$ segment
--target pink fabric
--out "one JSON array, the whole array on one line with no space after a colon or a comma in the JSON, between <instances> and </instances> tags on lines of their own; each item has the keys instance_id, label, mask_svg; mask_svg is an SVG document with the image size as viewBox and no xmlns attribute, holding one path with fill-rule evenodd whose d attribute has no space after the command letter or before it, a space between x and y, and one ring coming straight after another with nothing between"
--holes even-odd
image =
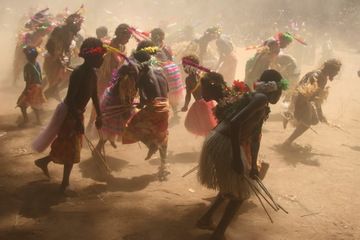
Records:
<instances>
[{"instance_id":1,"label":"pink fabric","mask_svg":"<svg viewBox=\"0 0 360 240\"><path fill-rule=\"evenodd\" d=\"M47 126L32 143L32 149L37 152L42 152L48 148L55 139L62 124L67 114L68 110L68 108L66 104L62 102L57 107L48 125Z\"/></svg>"},{"instance_id":2,"label":"pink fabric","mask_svg":"<svg viewBox=\"0 0 360 240\"><path fill-rule=\"evenodd\" d=\"M207 136L210 131L217 125L217 121L213 114L212 110L215 106L216 105L214 101L206 102L206 101L202 99L194 102L190 108L186 117L185 122L185 126L188 131L196 135L201 136Z\"/></svg>"}]
</instances>

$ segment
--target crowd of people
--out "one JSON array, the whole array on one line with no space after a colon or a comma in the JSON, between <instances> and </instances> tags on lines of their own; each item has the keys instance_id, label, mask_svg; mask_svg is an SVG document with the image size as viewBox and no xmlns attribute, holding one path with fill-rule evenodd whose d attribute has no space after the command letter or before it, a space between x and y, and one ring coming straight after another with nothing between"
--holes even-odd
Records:
<instances>
[{"instance_id":1,"label":"crowd of people","mask_svg":"<svg viewBox=\"0 0 360 240\"><path fill-rule=\"evenodd\" d=\"M199 180L202 185L219 191L213 204L197 223L198 228L214 230L211 239L223 239L225 231L238 209L254 189L254 184L264 178L269 167L268 163L260 162L258 158L263 124L269 116L271 106L279 102L282 96L290 104L283 114L285 128L290 120L296 125L295 130L283 144L283 148L290 148L293 142L313 125L327 121L321 107L328 94L328 81L332 81L341 69L341 62L336 59L325 59L321 67L306 74L298 82L299 74L291 65L294 61L285 54L286 47L295 41L305 45L303 40L288 32L279 32L259 45L252 48L257 52L246 63L244 81L234 81L238 63L233 42L216 27L207 28L200 38L194 39L174 58L175 54L167 43L164 29L158 28L145 32L125 23L118 24L113 36L109 36L107 26L96 28L96 37L83 38L78 34L84 20L81 8L75 12L55 18L48 14L49 9L39 11L25 25L26 31L16 46L14 66L14 82L18 79L22 68L24 73L25 87L17 102L23 116L22 127L28 123L27 108L31 107L35 113L37 124L42 124L42 104L50 98L60 101L46 129L34 140L33 148L40 152L50 147L49 155L35 161L35 165L49 178L48 164L52 162L64 165L63 179L59 189L64 192L69 185L71 172L74 164L79 163L83 136L98 132L98 143L93 150L100 154L107 143L116 148L118 143L127 144L142 142L148 149L146 161L159 151L161 161L160 170L163 174L160 180L165 180L169 173L166 168L170 116L176 119L178 111L187 112L183 128L195 135L204 137L198 169ZM214 228L212 220L214 213L224 200L229 200L219 224ZM92 111L88 122L84 128L84 113L90 98L92 102ZM207 48L211 42L215 43L219 55L214 61ZM41 46L46 50L42 68L37 60ZM132 36L137 42L137 48L130 53L127 45ZM84 61L78 66L71 65L71 59L81 57ZM62 101L61 90L66 88L68 93ZM194 100L190 106L192 96Z\"/></svg>"}]
</instances>

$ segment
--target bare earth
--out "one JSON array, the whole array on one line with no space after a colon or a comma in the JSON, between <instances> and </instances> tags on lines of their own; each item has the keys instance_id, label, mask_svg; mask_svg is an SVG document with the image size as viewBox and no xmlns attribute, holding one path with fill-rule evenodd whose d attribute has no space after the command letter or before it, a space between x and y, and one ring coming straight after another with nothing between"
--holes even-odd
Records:
<instances>
[{"instance_id":1,"label":"bare earth","mask_svg":"<svg viewBox=\"0 0 360 240\"><path fill-rule=\"evenodd\" d=\"M195 137L188 133L183 126L185 114L181 113L180 122L170 128L169 159L171 174L166 182L159 182L156 174L159 160L155 158L147 162L143 160L146 154L146 148L137 144L127 146L119 144L117 150L107 146L107 158L113 173L113 178L107 181L102 181L88 147L84 145L81 164L75 166L72 174L70 190L65 197L57 193L62 174L62 166L50 164L51 181L47 180L41 172L33 165L34 160L45 155L32 152L29 145L42 128L33 126L23 129L16 128L16 121L20 113L19 109L14 109L17 97L22 92L20 87L16 89L3 87L0 91L0 240L36 240L79 239L96 240L100 239L113 240L195 240L208 239L211 232L196 229L194 225L216 193L199 185L194 173L182 179L181 175L196 166L203 139ZM231 225L226 233L226 239L231 240L245 239L250 240L301 240L341 240L360 239L359 221L360 217L360 194L359 190L360 178L360 124L360 80L355 73L359 67L359 56L346 52L341 52L344 68L338 80L331 83L330 96L324 107L324 112L330 121L341 126L344 131L324 125L318 125L314 127L318 135L310 130L296 142L302 145L310 144L313 149L309 152L282 152L277 150L276 145L281 143L291 132L293 127L283 131L280 116L281 104L273 107L272 115L265 125L261 150L261 158L270 163L271 167L264 182L289 214L270 212L275 222L271 224L256 198L252 197L241 209L236 219ZM50 100L46 107L48 120L57 103ZM239 63L239 77L243 67L245 56ZM239 57L250 53L240 52ZM311 69L308 65L302 71Z\"/></svg>"}]
</instances>

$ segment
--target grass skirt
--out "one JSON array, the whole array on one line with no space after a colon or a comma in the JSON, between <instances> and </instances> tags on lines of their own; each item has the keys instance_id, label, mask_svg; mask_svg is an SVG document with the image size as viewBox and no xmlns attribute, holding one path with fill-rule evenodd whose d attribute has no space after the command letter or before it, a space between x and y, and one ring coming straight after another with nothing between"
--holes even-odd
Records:
<instances>
[{"instance_id":1,"label":"grass skirt","mask_svg":"<svg viewBox=\"0 0 360 240\"><path fill-rule=\"evenodd\" d=\"M201 184L208 188L220 191L220 193L230 195L238 199L246 199L250 197L250 188L243 175L241 175L232 168L232 146L230 138L214 130L209 133L209 134L205 140L202 149L199 166L198 178ZM249 164L250 161L248 151L241 146L241 154L245 169L245 175L250 171Z\"/></svg>"}]
</instances>

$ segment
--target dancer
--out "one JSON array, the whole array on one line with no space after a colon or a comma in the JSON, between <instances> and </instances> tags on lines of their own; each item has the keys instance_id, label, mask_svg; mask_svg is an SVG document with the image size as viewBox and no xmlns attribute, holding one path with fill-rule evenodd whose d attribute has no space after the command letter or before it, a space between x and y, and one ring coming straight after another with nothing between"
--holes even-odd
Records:
<instances>
[{"instance_id":1,"label":"dancer","mask_svg":"<svg viewBox=\"0 0 360 240\"><path fill-rule=\"evenodd\" d=\"M80 153L82 145L82 136L84 133L83 121L85 108L88 102L91 98L96 110L97 114L96 124L97 128L101 128L101 116L98 99L95 68L99 68L103 61L103 57L105 50L102 46L102 42L95 38L88 38L83 43L80 49L80 56L84 58L84 63L73 71L71 75L67 95L63 103L59 105L58 110L52 118L56 120L62 118L65 119L56 126L58 129L56 138L51 144L51 150L49 155L35 161L35 165L41 169L45 175L49 177L48 164L52 161L56 163L64 165L63 179L60 188L63 193L69 184L69 179L73 164L80 162ZM53 139L48 139L44 140L45 144ZM51 128L44 131L53 131ZM40 146L38 149L42 149Z\"/></svg>"},{"instance_id":2,"label":"dancer","mask_svg":"<svg viewBox=\"0 0 360 240\"><path fill-rule=\"evenodd\" d=\"M173 59L173 55L170 47L166 45L164 41L165 39L165 34L163 30L159 28L156 28L151 31L151 40L159 49L156 55L159 64L163 69L168 81L169 91L168 97L170 105L172 109L174 119L179 119L178 112L178 107L182 99L185 88L183 81L181 77L181 72L179 66L175 63Z\"/></svg>"},{"instance_id":3,"label":"dancer","mask_svg":"<svg viewBox=\"0 0 360 240\"><path fill-rule=\"evenodd\" d=\"M97 149L100 151L108 140L111 144L116 149L116 140L121 140L127 124L136 111L134 100L137 94L137 83L138 73L136 67L132 64L128 64L121 66L113 81L103 94L100 105L101 111L103 116L102 121L103 125L101 130L102 134L97 145Z\"/></svg>"},{"instance_id":4,"label":"dancer","mask_svg":"<svg viewBox=\"0 0 360 240\"><path fill-rule=\"evenodd\" d=\"M68 67L69 67L71 56L70 46L75 37L80 30L83 21L83 17L78 13L74 13L67 17L64 24L55 28L51 34L46 44L46 48L47 52L45 56L43 68L46 78L48 85L48 87L44 94L48 97L52 97L61 102L61 98L59 92L62 87L66 86L69 75Z\"/></svg>"},{"instance_id":5,"label":"dancer","mask_svg":"<svg viewBox=\"0 0 360 240\"><path fill-rule=\"evenodd\" d=\"M54 28L54 24L51 24L49 14L47 14L48 8L45 9L38 12L33 16L31 18L25 25L25 30L20 33L18 41L15 49L13 67L13 84L15 85L20 76L24 66L26 63L26 57L23 52L24 48L28 47L39 48L42 46L44 37L50 33Z\"/></svg>"},{"instance_id":6,"label":"dancer","mask_svg":"<svg viewBox=\"0 0 360 240\"><path fill-rule=\"evenodd\" d=\"M237 57L236 57L234 48L233 44L230 39L224 36L220 36L216 41L216 43L219 55L219 58L217 66L218 72L223 75L225 81L228 82L232 82L235 78L237 66Z\"/></svg>"},{"instance_id":7,"label":"dancer","mask_svg":"<svg viewBox=\"0 0 360 240\"><path fill-rule=\"evenodd\" d=\"M115 75L119 68L124 62L124 58L117 53L113 51L108 51L104 57L104 62L97 72L98 80L97 85L98 83L98 97L101 98L113 77ZM124 23L117 26L115 32L115 36L110 43L106 41L106 38L102 40L104 44L109 44L109 46L120 52L126 57L126 46L131 36L129 29L129 25ZM86 131L87 133L91 133L92 131L95 119L95 112L93 107L92 109L89 121L87 124Z\"/></svg>"},{"instance_id":8,"label":"dancer","mask_svg":"<svg viewBox=\"0 0 360 240\"><path fill-rule=\"evenodd\" d=\"M194 65L199 65L199 58L194 55L188 55L183 58L183 66L184 70L188 75L186 78L186 93L184 106L181 110L184 112L189 111L188 112L185 119L185 128L190 132L196 135L201 136L205 136L218 124L213 114L212 110L215 106L215 101L210 101L206 102L202 97L201 93L200 74L198 69L188 64L191 63ZM191 96L193 96L195 100L188 111L188 107L191 100Z\"/></svg>"},{"instance_id":9,"label":"dancer","mask_svg":"<svg viewBox=\"0 0 360 240\"><path fill-rule=\"evenodd\" d=\"M166 78L161 68L151 65L152 62L150 53L155 55L156 51L148 45L154 44L148 41L143 41L138 44L137 50L133 55L134 59L139 63L139 74L138 83L140 99L140 103L139 105L140 111L136 113L129 123L123 136L123 143L126 144L134 143L140 141L144 143L149 149L145 160L147 160L159 150L161 159L161 168L165 169L165 160L167 156L168 126L169 111L168 94L168 86Z\"/></svg>"},{"instance_id":10,"label":"dancer","mask_svg":"<svg viewBox=\"0 0 360 240\"><path fill-rule=\"evenodd\" d=\"M263 165L259 165L258 156L260 145L262 125L267 118L270 111L269 104L276 104L280 98L282 91L282 77L276 70L266 70L261 76L260 80L257 84L254 92L237 95L228 89L221 75L216 73L207 73L203 78L201 83L203 96L205 100L215 100L219 103L215 109L216 116L220 122L217 126L207 137L204 143L202 150L198 175L201 184L209 188L219 190L219 192L214 203L200 219L197 224L198 227L204 229L211 229L213 224L212 219L214 213L225 199L230 200L220 221L211 237L212 240L218 240L223 239L226 229L231 222L240 206L250 195L249 183L245 180L249 178L263 177L267 168Z\"/></svg>"},{"instance_id":11,"label":"dancer","mask_svg":"<svg viewBox=\"0 0 360 240\"><path fill-rule=\"evenodd\" d=\"M24 79L26 83L25 89L24 89L17 102L17 106L20 107L23 118L23 122L19 126L25 125L28 121L27 108L30 106L33 110L35 114L37 123L39 126L42 123L40 115L42 108L43 103L45 102L45 98L43 94L42 87L42 75L40 66L36 59L38 55L36 48L28 46L23 50L26 57L28 61L24 68Z\"/></svg>"},{"instance_id":12,"label":"dancer","mask_svg":"<svg viewBox=\"0 0 360 240\"><path fill-rule=\"evenodd\" d=\"M293 141L295 140L307 131L312 125L316 125L320 122L325 123L329 123L324 115L321 107L328 95L329 88L327 85L328 81L333 81L334 77L337 75L341 68L341 62L336 59L329 59L323 63L320 69L307 73L300 81L296 87L295 92L292 98L292 103L289 108L288 112L284 113L284 127L285 129L289 120L296 120L296 127L294 131L283 144L284 147L290 147Z\"/></svg>"}]
</instances>

